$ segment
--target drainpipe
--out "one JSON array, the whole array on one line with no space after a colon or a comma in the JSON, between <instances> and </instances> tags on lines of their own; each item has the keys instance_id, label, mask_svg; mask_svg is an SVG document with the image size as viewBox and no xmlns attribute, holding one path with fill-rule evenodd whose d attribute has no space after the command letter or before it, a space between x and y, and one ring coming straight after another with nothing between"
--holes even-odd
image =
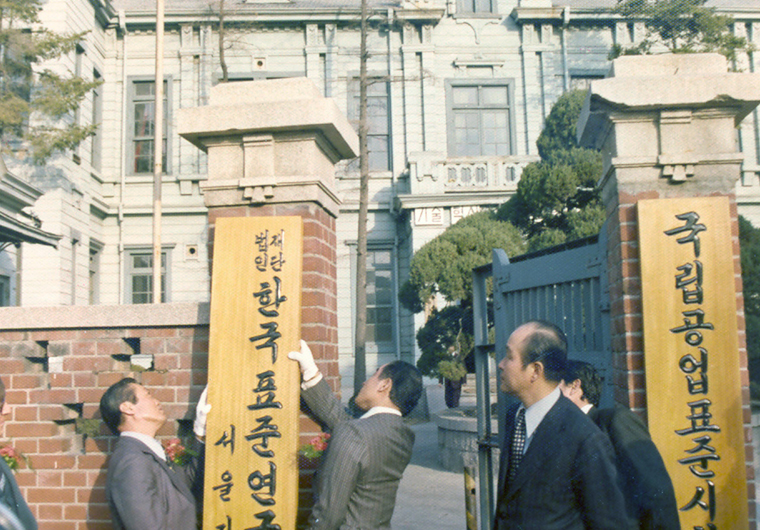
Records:
<instances>
[{"instance_id":1,"label":"drainpipe","mask_svg":"<svg viewBox=\"0 0 760 530\"><path fill-rule=\"evenodd\" d=\"M561 31L561 42L563 66L563 73L564 91L566 92L570 90L570 80L568 64L567 38L566 34L570 19L570 6L565 6L563 9L563 25Z\"/></svg>"},{"instance_id":2,"label":"drainpipe","mask_svg":"<svg viewBox=\"0 0 760 530\"><path fill-rule=\"evenodd\" d=\"M118 15L119 27L122 33L122 104L121 137L120 178L120 188L118 208L118 224L119 228L118 245L118 266L119 270L118 279L118 298L119 304L124 304L124 283L125 269L124 246L124 201L126 185L126 157L125 148L127 140L127 94L128 90L127 83L127 31L124 10L119 10Z\"/></svg>"}]
</instances>

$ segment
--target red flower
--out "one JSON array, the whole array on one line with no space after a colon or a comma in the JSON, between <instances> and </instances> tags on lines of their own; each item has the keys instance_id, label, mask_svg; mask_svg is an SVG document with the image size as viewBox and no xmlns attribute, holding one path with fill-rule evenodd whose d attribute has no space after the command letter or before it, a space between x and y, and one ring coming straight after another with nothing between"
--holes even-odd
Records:
<instances>
[{"instance_id":1,"label":"red flower","mask_svg":"<svg viewBox=\"0 0 760 530\"><path fill-rule=\"evenodd\" d=\"M327 443L330 438L330 433L320 433L319 435L311 439L308 444L303 445L298 452L306 458L313 459L319 458L327 447Z\"/></svg>"},{"instance_id":2,"label":"red flower","mask_svg":"<svg viewBox=\"0 0 760 530\"><path fill-rule=\"evenodd\" d=\"M197 453L188 449L182 444L180 439L176 438L172 438L164 441L162 444L167 457L168 463L181 466L187 465L190 461L192 457L197 455Z\"/></svg>"},{"instance_id":3,"label":"red flower","mask_svg":"<svg viewBox=\"0 0 760 530\"><path fill-rule=\"evenodd\" d=\"M11 446L7 445L0 447L0 455L9 467L11 469L15 471L19 468L22 461L26 463L27 467L32 468L31 462L28 457Z\"/></svg>"}]
</instances>

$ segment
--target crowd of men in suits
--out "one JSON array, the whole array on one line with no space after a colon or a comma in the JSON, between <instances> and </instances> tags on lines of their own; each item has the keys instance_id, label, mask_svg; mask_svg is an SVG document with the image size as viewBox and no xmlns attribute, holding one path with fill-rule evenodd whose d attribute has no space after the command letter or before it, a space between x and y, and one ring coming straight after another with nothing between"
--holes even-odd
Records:
<instances>
[{"instance_id":1,"label":"crowd of men in suits","mask_svg":"<svg viewBox=\"0 0 760 530\"><path fill-rule=\"evenodd\" d=\"M674 530L680 528L673 487L662 460L642 421L626 408L598 409L602 380L590 364L567 360L567 341L561 329L548 322L530 321L517 328L508 339L505 355L499 364L501 390L519 400L507 411L500 462L499 482L493 530L635 530ZM400 360L382 366L367 380L352 402L363 414L357 418L350 415L325 382L306 343L301 340L301 349L287 356L300 364L302 397L309 411L332 436L318 475L315 505L308 523L310 530L389 530L400 479L411 458L415 434L403 419L417 404L423 390L420 371ZM197 528L203 477L203 446L208 410L204 392L197 407L194 428L198 445L188 465L170 468L162 446L154 436L167 419L160 402L133 378L126 378L112 385L101 398L100 411L104 422L119 439L108 464L106 492L115 530L192 530ZM9 530L34 530L38 527L7 465L0 459L0 529L6 512L10 512ZM0 380L0 425L9 411Z\"/></svg>"}]
</instances>

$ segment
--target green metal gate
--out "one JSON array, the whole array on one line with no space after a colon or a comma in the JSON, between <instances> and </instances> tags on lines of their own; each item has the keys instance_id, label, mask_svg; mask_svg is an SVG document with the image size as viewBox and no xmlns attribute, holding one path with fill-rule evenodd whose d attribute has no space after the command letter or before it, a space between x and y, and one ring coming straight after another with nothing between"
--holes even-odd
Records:
<instances>
[{"instance_id":1,"label":"green metal gate","mask_svg":"<svg viewBox=\"0 0 760 530\"><path fill-rule=\"evenodd\" d=\"M608 283L606 265L606 231L604 227L599 235L550 249L509 259L502 249L494 249L492 263L473 270L473 283L478 440L479 507L478 522L480 530L491 530L495 503L494 450L501 446L501 434L491 430L491 409L489 356L493 352L496 367L504 356L507 340L511 333L525 321L537 319L553 322L565 331L569 342L569 358L591 362L603 376L610 374L611 355ZM498 391L498 425L504 425L505 414L511 398ZM612 377L605 377L602 405L612 403ZM488 279L492 279L493 323L488 322ZM493 326L493 343L489 339L489 330Z\"/></svg>"}]
</instances>

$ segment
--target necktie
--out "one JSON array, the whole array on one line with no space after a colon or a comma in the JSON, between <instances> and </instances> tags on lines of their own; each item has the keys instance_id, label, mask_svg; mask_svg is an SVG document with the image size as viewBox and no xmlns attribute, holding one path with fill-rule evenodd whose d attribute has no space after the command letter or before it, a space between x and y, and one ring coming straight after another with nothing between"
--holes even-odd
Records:
<instances>
[{"instance_id":1,"label":"necktie","mask_svg":"<svg viewBox=\"0 0 760 530\"><path fill-rule=\"evenodd\" d=\"M508 482L511 483L515 475L521 461L526 440L525 413L525 409L521 407L517 414L516 419L515 427L510 448L509 459Z\"/></svg>"}]
</instances>

